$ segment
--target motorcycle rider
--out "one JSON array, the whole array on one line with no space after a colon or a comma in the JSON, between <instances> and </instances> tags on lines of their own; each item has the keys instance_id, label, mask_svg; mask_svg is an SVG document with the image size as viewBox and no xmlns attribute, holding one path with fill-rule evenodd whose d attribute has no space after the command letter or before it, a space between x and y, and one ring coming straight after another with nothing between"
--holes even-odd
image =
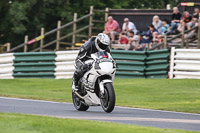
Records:
<instances>
[{"instance_id":1,"label":"motorcycle rider","mask_svg":"<svg viewBox=\"0 0 200 133\"><path fill-rule=\"evenodd\" d=\"M110 40L109 36L103 33L99 33L96 37L92 37L84 44L80 47L80 50L77 57L75 61L75 66L76 70L75 70L73 78L72 87L73 90L77 91L79 87L78 88L78 83L81 77L91 68L91 64L85 64L85 61L89 59L90 59L91 55L92 54L94 53L103 51L111 53L110 52L109 44L110 46Z\"/></svg>"}]
</instances>

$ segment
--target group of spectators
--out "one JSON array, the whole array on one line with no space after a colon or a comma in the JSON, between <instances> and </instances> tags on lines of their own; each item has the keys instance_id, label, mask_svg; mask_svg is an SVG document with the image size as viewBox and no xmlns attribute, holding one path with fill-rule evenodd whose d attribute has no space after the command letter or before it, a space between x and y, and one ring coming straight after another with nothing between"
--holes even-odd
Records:
<instances>
[{"instance_id":1,"label":"group of spectators","mask_svg":"<svg viewBox=\"0 0 200 133\"><path fill-rule=\"evenodd\" d=\"M125 44L130 45L130 50L141 51L143 51L147 45L150 49L155 44L159 44L163 42L164 42L164 35L176 34L180 33L183 29L184 27L187 31L193 27L198 25L198 21L200 17L200 12L198 8L194 8L194 12L192 15L187 11L186 10L183 14L179 12L178 8L174 7L171 21L170 23L167 19L161 20L160 20L159 16L155 15L152 20L152 23L148 26L148 30L144 32L142 32L138 31L134 23L129 20L128 18L124 18L124 22L122 26L122 31L117 21L112 18L113 17L109 15L107 23L105 25L104 33L110 36L112 41L112 44L117 44L115 43L121 44ZM197 30L194 30L186 35L185 34L185 39L189 39L197 35ZM117 36L118 40L116 38Z\"/></svg>"}]
</instances>

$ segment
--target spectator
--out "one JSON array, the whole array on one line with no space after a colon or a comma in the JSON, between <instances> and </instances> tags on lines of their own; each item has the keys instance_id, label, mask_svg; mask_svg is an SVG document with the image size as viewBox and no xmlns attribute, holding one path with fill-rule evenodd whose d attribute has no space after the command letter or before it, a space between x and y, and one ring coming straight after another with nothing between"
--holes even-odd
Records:
<instances>
[{"instance_id":1,"label":"spectator","mask_svg":"<svg viewBox=\"0 0 200 133\"><path fill-rule=\"evenodd\" d=\"M163 35L167 32L169 28L169 24L167 24L167 20L163 20L162 23L162 28L161 26L162 32L161 30L161 35Z\"/></svg>"},{"instance_id":2,"label":"spectator","mask_svg":"<svg viewBox=\"0 0 200 133\"><path fill-rule=\"evenodd\" d=\"M136 35L137 31L137 30L133 22L130 22L128 18L125 18L124 21L122 29L122 32L127 34L128 32L133 31Z\"/></svg>"},{"instance_id":3,"label":"spectator","mask_svg":"<svg viewBox=\"0 0 200 133\"><path fill-rule=\"evenodd\" d=\"M157 35L158 32L152 24L150 25L149 26L149 30L146 32L145 37L150 41L148 42L152 42L153 38L153 36Z\"/></svg>"},{"instance_id":4,"label":"spectator","mask_svg":"<svg viewBox=\"0 0 200 133\"><path fill-rule=\"evenodd\" d=\"M199 14L199 18L197 19L200 19L200 12Z\"/></svg>"},{"instance_id":5,"label":"spectator","mask_svg":"<svg viewBox=\"0 0 200 133\"><path fill-rule=\"evenodd\" d=\"M140 34L139 37L139 42L137 46L135 48L136 51L143 51L145 48L148 43L149 45L149 41L143 37L143 34Z\"/></svg>"},{"instance_id":6,"label":"spectator","mask_svg":"<svg viewBox=\"0 0 200 133\"><path fill-rule=\"evenodd\" d=\"M180 22L182 15L179 11L177 7L174 7L173 10L172 18L171 23L171 32L169 32L174 34L178 32L177 29L180 23Z\"/></svg>"},{"instance_id":7,"label":"spectator","mask_svg":"<svg viewBox=\"0 0 200 133\"><path fill-rule=\"evenodd\" d=\"M138 43L139 39L138 35L134 35L136 34L132 31L129 32L129 36L128 40L130 45L134 44L133 43L133 42Z\"/></svg>"},{"instance_id":8,"label":"spectator","mask_svg":"<svg viewBox=\"0 0 200 133\"><path fill-rule=\"evenodd\" d=\"M192 19L192 17L189 13L188 11L185 11L182 18L180 22L181 22L181 23L178 28L179 31L181 32L183 28L183 27L185 24L188 30L194 25L192 21L191 23Z\"/></svg>"},{"instance_id":9,"label":"spectator","mask_svg":"<svg viewBox=\"0 0 200 133\"><path fill-rule=\"evenodd\" d=\"M153 17L153 22L152 23L155 28L158 32L159 33L161 33L162 29L161 26L162 28L162 21L158 18L160 17L156 15L156 16Z\"/></svg>"},{"instance_id":10,"label":"spectator","mask_svg":"<svg viewBox=\"0 0 200 133\"><path fill-rule=\"evenodd\" d=\"M198 8L196 8L194 9L193 18L199 19L199 16L200 12Z\"/></svg>"},{"instance_id":11,"label":"spectator","mask_svg":"<svg viewBox=\"0 0 200 133\"><path fill-rule=\"evenodd\" d=\"M191 22L192 18L192 17L187 10L186 12L185 10L183 18L183 22L187 23Z\"/></svg>"},{"instance_id":12,"label":"spectator","mask_svg":"<svg viewBox=\"0 0 200 133\"><path fill-rule=\"evenodd\" d=\"M120 42L124 42L125 45L126 43L127 45L128 41L126 37L124 37L124 35L129 36L129 32L133 31L136 35L137 31L137 30L133 22L130 22L128 18L125 18L124 21L122 28L122 34L121 32L119 39L120 37L119 43L122 44L124 44Z\"/></svg>"},{"instance_id":13,"label":"spectator","mask_svg":"<svg viewBox=\"0 0 200 133\"><path fill-rule=\"evenodd\" d=\"M119 42L117 43L122 44L128 44L128 40L125 33L121 33L120 36Z\"/></svg>"},{"instance_id":14,"label":"spectator","mask_svg":"<svg viewBox=\"0 0 200 133\"><path fill-rule=\"evenodd\" d=\"M115 36L119 35L119 34L121 30L120 30L118 22L111 17L113 16L109 16L108 19L107 24L106 22L105 28L103 33L104 33L110 36L113 44L115 43Z\"/></svg>"},{"instance_id":15,"label":"spectator","mask_svg":"<svg viewBox=\"0 0 200 133\"><path fill-rule=\"evenodd\" d=\"M153 44L152 45L156 44L160 44L160 43L164 42L163 35L158 35L155 31L153 38Z\"/></svg>"},{"instance_id":16,"label":"spectator","mask_svg":"<svg viewBox=\"0 0 200 133\"><path fill-rule=\"evenodd\" d=\"M200 12L198 8L195 8L194 10L193 17L190 23L189 22L187 28L190 29L194 26L197 24L195 23L198 23L199 16Z\"/></svg>"},{"instance_id":17,"label":"spectator","mask_svg":"<svg viewBox=\"0 0 200 133\"><path fill-rule=\"evenodd\" d=\"M132 31L130 31L129 34L129 36L123 35L121 36L127 39L128 40L128 44L130 44L130 50L133 50L138 43L139 39L138 35L134 35L136 34Z\"/></svg>"},{"instance_id":18,"label":"spectator","mask_svg":"<svg viewBox=\"0 0 200 133\"><path fill-rule=\"evenodd\" d=\"M195 29L186 35L185 36L184 38L187 40L194 38L197 38L198 33L197 28ZM198 23L195 23L195 26L198 26Z\"/></svg>"},{"instance_id":19,"label":"spectator","mask_svg":"<svg viewBox=\"0 0 200 133\"><path fill-rule=\"evenodd\" d=\"M154 45L155 44L159 44L165 41L164 40L163 38L165 34L166 34L169 29L169 24L167 24L167 20L163 20L162 23L162 33L160 35L156 32L153 33L153 45L151 42L150 46Z\"/></svg>"}]
</instances>

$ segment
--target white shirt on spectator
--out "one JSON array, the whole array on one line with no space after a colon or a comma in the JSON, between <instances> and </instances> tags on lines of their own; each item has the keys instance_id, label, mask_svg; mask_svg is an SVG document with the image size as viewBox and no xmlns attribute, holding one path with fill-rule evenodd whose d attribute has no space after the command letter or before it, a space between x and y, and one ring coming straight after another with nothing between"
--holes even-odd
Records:
<instances>
[{"instance_id":1,"label":"white shirt on spectator","mask_svg":"<svg viewBox=\"0 0 200 133\"><path fill-rule=\"evenodd\" d=\"M137 35L132 36L134 37L129 37L134 41L139 41L139 36Z\"/></svg>"},{"instance_id":2,"label":"white shirt on spectator","mask_svg":"<svg viewBox=\"0 0 200 133\"><path fill-rule=\"evenodd\" d=\"M131 29L132 29L132 30L136 35L137 31L137 30L134 24L135 23L129 22L128 24L128 28ZM123 25L122 29L125 30L126 28L126 23L123 23Z\"/></svg>"},{"instance_id":3,"label":"white shirt on spectator","mask_svg":"<svg viewBox=\"0 0 200 133\"><path fill-rule=\"evenodd\" d=\"M157 29L159 33L162 33L162 21L160 20L156 23L157 22L152 22L153 26Z\"/></svg>"},{"instance_id":4,"label":"white shirt on spectator","mask_svg":"<svg viewBox=\"0 0 200 133\"><path fill-rule=\"evenodd\" d=\"M139 36L137 35L132 36L134 37L129 37L129 40L130 38L133 42L132 43L133 46L137 46L139 42Z\"/></svg>"}]
</instances>

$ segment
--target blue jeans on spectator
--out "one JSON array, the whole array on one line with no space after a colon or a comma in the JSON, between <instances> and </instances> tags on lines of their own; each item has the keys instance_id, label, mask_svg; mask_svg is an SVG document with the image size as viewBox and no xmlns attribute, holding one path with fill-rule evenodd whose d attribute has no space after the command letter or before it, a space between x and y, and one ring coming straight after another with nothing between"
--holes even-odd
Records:
<instances>
[{"instance_id":1,"label":"blue jeans on spectator","mask_svg":"<svg viewBox=\"0 0 200 133\"><path fill-rule=\"evenodd\" d=\"M192 22L190 22L186 25L188 25L192 28L194 25L194 23Z\"/></svg>"},{"instance_id":2,"label":"blue jeans on spectator","mask_svg":"<svg viewBox=\"0 0 200 133\"><path fill-rule=\"evenodd\" d=\"M177 29L180 23L178 23L172 22L171 25L171 32L172 32L176 29Z\"/></svg>"}]
</instances>

